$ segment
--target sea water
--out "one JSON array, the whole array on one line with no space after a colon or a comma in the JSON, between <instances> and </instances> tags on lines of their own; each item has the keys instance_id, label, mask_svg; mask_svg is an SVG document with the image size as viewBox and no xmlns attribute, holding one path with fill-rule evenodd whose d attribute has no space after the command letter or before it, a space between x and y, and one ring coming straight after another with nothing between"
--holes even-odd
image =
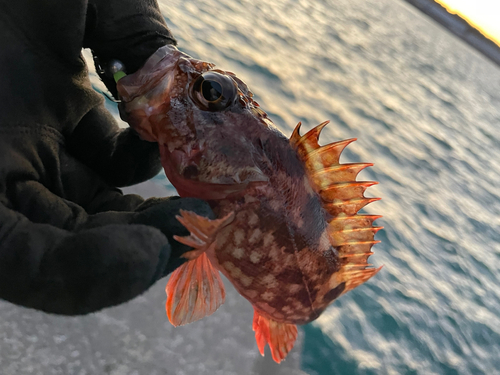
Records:
<instances>
[{"instance_id":1,"label":"sea water","mask_svg":"<svg viewBox=\"0 0 500 375\"><path fill-rule=\"evenodd\" d=\"M332 304L318 320L301 328L305 334L301 356L301 368L309 374L489 374L500 373L500 69L491 62L404 2L395 0L232 0L204 1L160 0L161 10L181 49L194 57L213 62L220 68L233 71L249 85L257 100L279 128L288 135L299 120L307 130L327 119L332 121L322 134L322 144L348 138L359 138L343 154L342 162L373 162L375 166L362 172L357 179L379 181L379 185L369 188L366 195L383 199L366 207L365 212L384 216L375 223L385 227L375 238L383 242L373 247L372 263L383 268L374 278ZM169 187L163 174L155 181Z\"/></svg>"}]
</instances>

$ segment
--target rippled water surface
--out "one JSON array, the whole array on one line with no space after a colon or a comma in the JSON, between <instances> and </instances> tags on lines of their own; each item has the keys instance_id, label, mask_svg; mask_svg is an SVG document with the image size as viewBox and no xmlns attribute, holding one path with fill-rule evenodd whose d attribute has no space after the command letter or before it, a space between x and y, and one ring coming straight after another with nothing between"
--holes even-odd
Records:
<instances>
[{"instance_id":1,"label":"rippled water surface","mask_svg":"<svg viewBox=\"0 0 500 375\"><path fill-rule=\"evenodd\" d=\"M377 222L385 227L376 237L383 242L375 246L371 260L376 266L384 265L382 271L366 284L339 299L316 321L304 327L305 337L302 349L302 369L311 374L464 374L495 373L500 367L500 198L500 69L403 2L388 0L327 0L319 1L237 0L201 1L161 0L161 9L182 50L196 57L216 63L219 67L236 72L252 89L261 105L286 135L299 120L309 128L327 119L333 121L321 137L324 143L352 137L359 139L343 153L343 162L368 161L376 165L360 174L360 179L380 181L367 194L384 198L366 207L367 212L385 216Z\"/></svg>"}]
</instances>

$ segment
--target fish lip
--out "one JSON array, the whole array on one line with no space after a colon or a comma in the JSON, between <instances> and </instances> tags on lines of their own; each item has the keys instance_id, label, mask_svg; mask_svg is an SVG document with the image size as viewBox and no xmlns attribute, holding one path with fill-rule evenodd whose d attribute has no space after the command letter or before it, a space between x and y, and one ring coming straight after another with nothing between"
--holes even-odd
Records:
<instances>
[{"instance_id":1,"label":"fish lip","mask_svg":"<svg viewBox=\"0 0 500 375\"><path fill-rule=\"evenodd\" d=\"M133 74L126 75L117 82L117 90L122 101L126 102L130 102L139 97L149 92L175 70L179 60L183 54L175 46L167 45L160 48L152 55L148 58L143 66ZM167 85L173 79L168 79Z\"/></svg>"}]
</instances>

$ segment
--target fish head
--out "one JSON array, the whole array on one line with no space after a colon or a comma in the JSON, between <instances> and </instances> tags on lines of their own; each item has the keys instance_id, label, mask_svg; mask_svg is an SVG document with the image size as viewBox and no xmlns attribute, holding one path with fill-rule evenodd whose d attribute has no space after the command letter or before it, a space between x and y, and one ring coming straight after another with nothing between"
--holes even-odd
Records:
<instances>
[{"instance_id":1,"label":"fish head","mask_svg":"<svg viewBox=\"0 0 500 375\"><path fill-rule=\"evenodd\" d=\"M268 180L258 165L262 158L262 139L270 132L279 132L253 99L251 92L243 82L231 72L215 69L213 64L190 57L173 46L165 46L158 50L139 71L118 81L117 87L122 101L120 108L122 116L138 133L145 140L159 143L162 160L162 164L169 179L181 195L209 199L220 199L247 188L251 184L264 183Z\"/></svg>"}]
</instances>

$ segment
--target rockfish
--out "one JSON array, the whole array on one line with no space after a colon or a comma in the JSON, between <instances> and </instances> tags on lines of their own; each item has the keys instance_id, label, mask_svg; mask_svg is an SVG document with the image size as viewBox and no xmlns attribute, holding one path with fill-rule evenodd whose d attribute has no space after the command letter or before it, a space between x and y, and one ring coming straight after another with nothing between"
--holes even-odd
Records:
<instances>
[{"instance_id":1,"label":"rockfish","mask_svg":"<svg viewBox=\"0 0 500 375\"><path fill-rule=\"evenodd\" d=\"M266 342L270 347L273 358L279 364L292 348L297 336L296 324L305 324L317 318L333 300L366 281L380 270L367 263L374 241L374 234L382 228L371 225L379 216L357 214L358 210L379 198L364 198L364 190L376 182L356 181L356 175L369 163L339 164L339 157L344 148L355 139L351 139L320 146L318 142L319 134L328 122L323 123L303 135L299 134L300 122L289 139L283 135L254 100L248 87L231 72L215 69L213 64L192 58L171 46L165 46L157 51L140 70L119 80L117 86L122 102L122 114L144 140L158 143L163 167L168 178L181 196L202 198L209 203L218 219L210 220L182 210L178 219L190 232L189 236L174 239L195 248L183 256L190 260L173 272L166 287L167 297L166 310L170 322L176 326L192 322L213 313L225 300L225 291L219 272L223 273L241 295L251 303L254 309L253 327L259 351L263 355Z\"/></svg>"}]
</instances>

